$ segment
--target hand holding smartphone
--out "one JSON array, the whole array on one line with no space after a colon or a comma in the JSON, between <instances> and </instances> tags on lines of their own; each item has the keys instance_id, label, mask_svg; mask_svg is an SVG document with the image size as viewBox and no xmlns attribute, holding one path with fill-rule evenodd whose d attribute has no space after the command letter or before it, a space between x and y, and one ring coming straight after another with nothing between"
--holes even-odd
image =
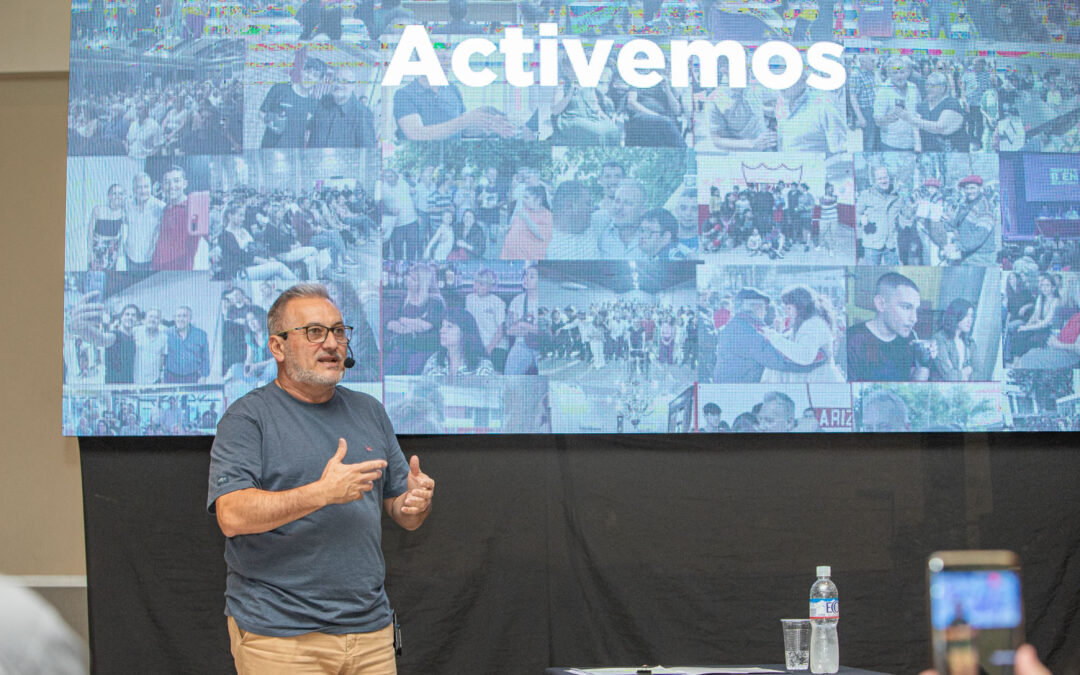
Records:
<instances>
[{"instance_id":1,"label":"hand holding smartphone","mask_svg":"<svg viewBox=\"0 0 1080 675\"><path fill-rule=\"evenodd\" d=\"M1024 643L1024 628L1019 559L1011 551L942 551L931 554L927 563L928 604L934 665L939 675L1013 675L1016 650Z\"/></svg>"}]
</instances>

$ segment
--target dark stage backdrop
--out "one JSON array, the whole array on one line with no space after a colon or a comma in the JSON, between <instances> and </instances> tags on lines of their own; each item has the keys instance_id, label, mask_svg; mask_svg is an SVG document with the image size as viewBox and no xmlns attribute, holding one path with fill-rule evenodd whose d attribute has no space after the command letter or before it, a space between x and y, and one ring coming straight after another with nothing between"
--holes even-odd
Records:
<instances>
[{"instance_id":1,"label":"dark stage backdrop","mask_svg":"<svg viewBox=\"0 0 1080 675\"><path fill-rule=\"evenodd\" d=\"M403 675L536 674L551 665L781 662L780 617L804 616L815 564L831 564L841 595L841 662L891 673L916 673L928 660L923 565L929 551L950 548L1012 548L1023 558L1028 636L1058 675L1080 671L1080 459L1071 434L917 436L564 436L402 437L404 451L421 454L424 469L439 482L434 512L419 532L402 532L387 522L384 537L389 595L403 623L405 650L398 664ZM223 537L204 508L210 438L105 438L81 438L93 665L96 673L224 673L232 671L223 608Z\"/></svg>"}]
</instances>

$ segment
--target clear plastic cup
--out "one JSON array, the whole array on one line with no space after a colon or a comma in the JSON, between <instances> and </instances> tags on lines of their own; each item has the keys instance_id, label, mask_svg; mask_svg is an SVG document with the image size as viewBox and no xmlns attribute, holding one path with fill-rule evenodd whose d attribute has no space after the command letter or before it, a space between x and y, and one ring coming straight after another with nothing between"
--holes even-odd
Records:
<instances>
[{"instance_id":1,"label":"clear plastic cup","mask_svg":"<svg viewBox=\"0 0 1080 675\"><path fill-rule=\"evenodd\" d=\"M810 619L782 619L785 660L785 668L789 671L807 671L809 667L809 660L811 625Z\"/></svg>"}]
</instances>

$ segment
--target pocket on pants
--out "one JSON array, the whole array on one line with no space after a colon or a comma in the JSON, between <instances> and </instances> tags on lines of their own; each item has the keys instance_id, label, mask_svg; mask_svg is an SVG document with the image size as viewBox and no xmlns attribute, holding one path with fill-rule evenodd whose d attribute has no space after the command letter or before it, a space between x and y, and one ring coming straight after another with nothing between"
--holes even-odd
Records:
<instances>
[{"instance_id":1,"label":"pocket on pants","mask_svg":"<svg viewBox=\"0 0 1080 675\"><path fill-rule=\"evenodd\" d=\"M236 644L243 644L249 636L250 632L246 631L239 627L234 618L230 616L227 621L231 640Z\"/></svg>"}]
</instances>

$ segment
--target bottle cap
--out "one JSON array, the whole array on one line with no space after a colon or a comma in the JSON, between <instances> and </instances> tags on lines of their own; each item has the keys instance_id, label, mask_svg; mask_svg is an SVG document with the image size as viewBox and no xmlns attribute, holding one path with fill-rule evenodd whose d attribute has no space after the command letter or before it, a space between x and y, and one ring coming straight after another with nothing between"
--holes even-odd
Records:
<instances>
[{"instance_id":1,"label":"bottle cap","mask_svg":"<svg viewBox=\"0 0 1080 675\"><path fill-rule=\"evenodd\" d=\"M824 565L826 566L816 566L816 573L818 577L831 577L831 566Z\"/></svg>"}]
</instances>

